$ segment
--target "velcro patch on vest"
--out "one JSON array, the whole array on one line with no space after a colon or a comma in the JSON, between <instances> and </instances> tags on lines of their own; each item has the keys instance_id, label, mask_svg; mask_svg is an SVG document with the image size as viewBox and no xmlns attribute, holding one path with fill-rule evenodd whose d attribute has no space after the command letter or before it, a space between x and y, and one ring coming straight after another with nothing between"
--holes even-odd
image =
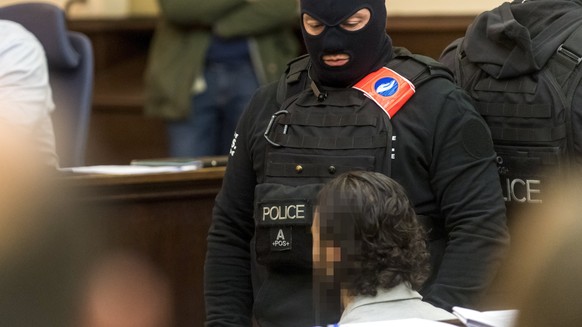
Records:
<instances>
[{"instance_id":1,"label":"velcro patch on vest","mask_svg":"<svg viewBox=\"0 0 582 327\"><path fill-rule=\"evenodd\" d=\"M368 75L352 87L361 91L383 109L390 119L399 111L415 92L415 87L409 80L396 72L386 67L383 67L378 70Z\"/></svg>"},{"instance_id":2,"label":"velcro patch on vest","mask_svg":"<svg viewBox=\"0 0 582 327\"><path fill-rule=\"evenodd\" d=\"M258 225L262 227L267 227L271 226L275 227L290 226L310 226L312 219L312 206L309 201L301 200L288 200L284 201L271 201L259 203L258 208L259 212L257 213L258 219Z\"/></svg>"},{"instance_id":3,"label":"velcro patch on vest","mask_svg":"<svg viewBox=\"0 0 582 327\"><path fill-rule=\"evenodd\" d=\"M297 227L299 233L305 233L305 229L310 227L312 222L312 206L310 201L302 200L271 200L258 203L257 223L259 227L263 228L264 233L268 230L269 236L270 251L285 251L292 250L293 234L293 229Z\"/></svg>"}]
</instances>

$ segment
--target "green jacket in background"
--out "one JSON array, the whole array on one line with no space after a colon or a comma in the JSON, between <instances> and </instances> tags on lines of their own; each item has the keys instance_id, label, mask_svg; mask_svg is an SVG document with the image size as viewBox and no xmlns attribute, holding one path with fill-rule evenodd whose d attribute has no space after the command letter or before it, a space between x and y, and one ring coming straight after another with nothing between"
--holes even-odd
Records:
<instances>
[{"instance_id":1,"label":"green jacket in background","mask_svg":"<svg viewBox=\"0 0 582 327\"><path fill-rule=\"evenodd\" d=\"M161 15L152 43L149 55L145 78L146 86L146 98L145 111L147 115L171 119L182 119L190 112L194 81L203 76L204 70L205 55L213 33L221 37L248 37L251 56L259 82L263 84L278 79L286 66L287 62L298 54L298 41L294 31L299 28L298 0L159 0Z\"/></svg>"}]
</instances>

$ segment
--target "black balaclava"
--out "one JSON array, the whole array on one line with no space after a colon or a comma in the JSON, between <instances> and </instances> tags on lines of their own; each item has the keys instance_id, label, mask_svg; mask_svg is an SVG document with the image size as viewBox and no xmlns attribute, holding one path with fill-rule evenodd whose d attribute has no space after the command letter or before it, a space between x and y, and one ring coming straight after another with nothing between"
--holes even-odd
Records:
<instances>
[{"instance_id":1,"label":"black balaclava","mask_svg":"<svg viewBox=\"0 0 582 327\"><path fill-rule=\"evenodd\" d=\"M382 67L392 56L392 41L386 33L386 13L385 0L301 0L301 20L305 13L316 19L326 26L323 32L315 36L307 33L302 22L301 27L305 43L312 62L311 77L317 82L323 85L333 87L345 87L353 85L368 74ZM339 26L342 22L363 8L369 8L371 15L369 23L358 31L347 31ZM338 67L332 67L323 63L322 56L326 54L336 54L345 53L350 56L350 60L346 65Z\"/></svg>"}]
</instances>

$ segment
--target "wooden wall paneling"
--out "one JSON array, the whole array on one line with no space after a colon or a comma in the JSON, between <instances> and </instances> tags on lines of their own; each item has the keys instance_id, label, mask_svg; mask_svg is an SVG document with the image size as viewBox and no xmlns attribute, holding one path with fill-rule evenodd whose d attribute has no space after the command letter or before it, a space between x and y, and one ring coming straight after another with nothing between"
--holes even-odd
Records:
<instances>
[{"instance_id":1,"label":"wooden wall paneling","mask_svg":"<svg viewBox=\"0 0 582 327\"><path fill-rule=\"evenodd\" d=\"M143 77L149 45L155 29L156 17L137 17L124 19L74 20L69 22L69 28L87 34L93 43L95 54L95 85L92 121L90 126L87 164L126 164L133 159L165 157L167 152L167 140L163 120L143 117L144 92L143 85ZM423 54L436 59L448 44L465 33L466 28L474 18L473 16L389 16L387 30L395 46L403 46L415 53Z\"/></svg>"},{"instance_id":2,"label":"wooden wall paneling","mask_svg":"<svg viewBox=\"0 0 582 327\"><path fill-rule=\"evenodd\" d=\"M425 55L437 59L446 46L456 39L464 35L467 27L475 17L469 16L450 16L446 17L440 16L415 16L411 17L405 16L388 17L387 31L392 39L394 45L408 48L411 52Z\"/></svg>"}]
</instances>

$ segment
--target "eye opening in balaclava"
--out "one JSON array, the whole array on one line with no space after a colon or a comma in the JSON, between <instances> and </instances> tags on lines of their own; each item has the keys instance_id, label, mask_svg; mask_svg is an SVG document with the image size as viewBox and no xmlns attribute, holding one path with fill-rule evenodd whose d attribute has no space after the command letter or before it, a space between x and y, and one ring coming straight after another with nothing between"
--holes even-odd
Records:
<instances>
[{"instance_id":1,"label":"eye opening in balaclava","mask_svg":"<svg viewBox=\"0 0 582 327\"><path fill-rule=\"evenodd\" d=\"M386 32L386 9L384 0L301 0L301 27L306 47L312 60L310 75L318 84L331 87L347 87L353 85L368 74L380 68L392 57L392 43ZM366 25L356 31L348 31L338 26L347 19L363 8L370 10L370 19ZM312 35L306 32L303 22L304 14L308 14L326 26L318 35ZM329 66L323 62L323 55L342 54L349 56L349 60L344 64L337 66Z\"/></svg>"},{"instance_id":2,"label":"eye opening in balaclava","mask_svg":"<svg viewBox=\"0 0 582 327\"><path fill-rule=\"evenodd\" d=\"M347 32L356 32L361 30L367 27L373 18L372 12L368 5L363 7L355 9L354 11L338 21L335 25L329 25L323 22L322 18L312 16L306 12L301 14L301 22L303 27L308 35L315 37L319 36L328 26L333 27L337 26ZM363 25L356 29L350 29L343 26L347 21L364 9L367 10L368 15L367 20ZM307 28L311 25L306 22L306 15L321 25L317 27ZM316 31L310 31L307 29L318 30Z\"/></svg>"}]
</instances>

